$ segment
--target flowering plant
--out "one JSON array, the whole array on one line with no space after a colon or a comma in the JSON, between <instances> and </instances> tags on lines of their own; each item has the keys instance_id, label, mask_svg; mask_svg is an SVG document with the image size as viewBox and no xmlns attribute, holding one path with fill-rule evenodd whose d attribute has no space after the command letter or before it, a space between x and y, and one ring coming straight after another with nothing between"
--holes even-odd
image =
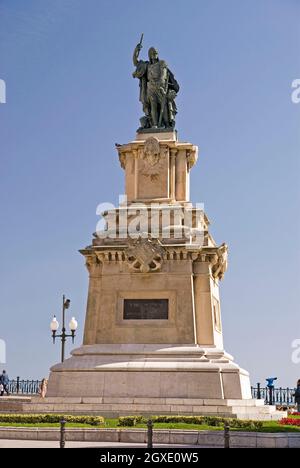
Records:
<instances>
[{"instance_id":1,"label":"flowering plant","mask_svg":"<svg viewBox=\"0 0 300 468\"><path fill-rule=\"evenodd\" d=\"M290 425L300 427L300 419L288 418L284 418L279 421L279 423L282 425Z\"/></svg>"}]
</instances>

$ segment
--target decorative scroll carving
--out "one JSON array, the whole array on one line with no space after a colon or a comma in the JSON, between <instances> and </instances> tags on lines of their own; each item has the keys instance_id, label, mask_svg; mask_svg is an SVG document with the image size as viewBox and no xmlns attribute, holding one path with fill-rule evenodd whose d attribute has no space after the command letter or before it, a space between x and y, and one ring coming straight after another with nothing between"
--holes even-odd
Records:
<instances>
[{"instance_id":1,"label":"decorative scroll carving","mask_svg":"<svg viewBox=\"0 0 300 468\"><path fill-rule=\"evenodd\" d=\"M90 255L86 256L86 266L89 273L91 275L95 274L96 270L100 265L99 261L95 255Z\"/></svg>"},{"instance_id":2,"label":"decorative scroll carving","mask_svg":"<svg viewBox=\"0 0 300 468\"><path fill-rule=\"evenodd\" d=\"M198 156L196 150L192 150L188 149L189 150L186 150L187 163L188 169L189 170L196 164Z\"/></svg>"},{"instance_id":3,"label":"decorative scroll carving","mask_svg":"<svg viewBox=\"0 0 300 468\"><path fill-rule=\"evenodd\" d=\"M212 273L214 278L222 279L227 269L228 263L228 246L224 243L218 248L217 253L218 258L216 262L212 267Z\"/></svg>"},{"instance_id":4,"label":"decorative scroll carving","mask_svg":"<svg viewBox=\"0 0 300 468\"><path fill-rule=\"evenodd\" d=\"M126 153L122 151L121 152L122 145L121 145L117 143L116 142L115 146L118 152L120 164L123 169L125 170L126 166Z\"/></svg>"},{"instance_id":5,"label":"decorative scroll carving","mask_svg":"<svg viewBox=\"0 0 300 468\"><path fill-rule=\"evenodd\" d=\"M121 167L125 170L126 166L126 154L124 153L119 153L119 159Z\"/></svg>"}]
</instances>

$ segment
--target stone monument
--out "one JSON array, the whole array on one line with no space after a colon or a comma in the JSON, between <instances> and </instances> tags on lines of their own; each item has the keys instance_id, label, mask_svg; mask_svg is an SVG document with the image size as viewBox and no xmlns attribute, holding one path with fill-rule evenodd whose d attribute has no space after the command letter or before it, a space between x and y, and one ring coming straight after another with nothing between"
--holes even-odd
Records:
<instances>
[{"instance_id":1,"label":"stone monument","mask_svg":"<svg viewBox=\"0 0 300 468\"><path fill-rule=\"evenodd\" d=\"M89 287L83 346L72 351L72 356L64 362L51 367L46 403L60 405L69 403L68 411L95 412L108 415L133 414L204 414L233 415L244 418L276 418L275 407L263 407L264 402L252 399L248 372L240 368L223 348L223 341L219 287L227 268L227 244L217 245L209 232L209 221L201 206L193 206L189 197L190 174L198 159L198 146L180 141L175 130L176 98L179 86L165 61L159 59L157 49L149 48L149 61L139 60L141 41L134 50L133 61L136 69L132 75L140 80L140 97L144 113L134 140L116 147L121 166L125 174L125 190L127 201L116 208L103 213L106 223L104 230L95 233L92 244L80 251L84 257L89 275Z\"/></svg>"}]
</instances>

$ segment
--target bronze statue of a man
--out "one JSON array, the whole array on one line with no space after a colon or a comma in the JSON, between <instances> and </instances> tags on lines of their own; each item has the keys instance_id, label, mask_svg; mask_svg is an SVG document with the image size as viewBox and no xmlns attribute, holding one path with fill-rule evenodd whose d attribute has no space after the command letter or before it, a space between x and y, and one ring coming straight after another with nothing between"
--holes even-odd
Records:
<instances>
[{"instance_id":1,"label":"bronze statue of a man","mask_svg":"<svg viewBox=\"0 0 300 468\"><path fill-rule=\"evenodd\" d=\"M140 100L142 103L145 116L140 119L141 125L140 131L146 128L161 129L174 129L175 125L175 116L177 112L175 101L176 96L179 90L179 86L172 73L169 69L165 61L159 59L157 50L152 47L148 50L149 61L144 61L138 59L142 46L141 41L135 48L133 56L133 63L136 69L132 76L140 80Z\"/></svg>"}]
</instances>

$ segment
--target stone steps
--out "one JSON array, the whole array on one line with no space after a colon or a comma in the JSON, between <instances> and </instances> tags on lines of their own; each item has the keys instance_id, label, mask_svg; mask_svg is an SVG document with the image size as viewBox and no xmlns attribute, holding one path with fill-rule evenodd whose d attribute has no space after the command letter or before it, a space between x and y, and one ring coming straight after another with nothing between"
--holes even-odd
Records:
<instances>
[{"instance_id":1,"label":"stone steps","mask_svg":"<svg viewBox=\"0 0 300 468\"><path fill-rule=\"evenodd\" d=\"M46 397L44 400L39 397L33 397L29 400L34 404L57 404L61 403L76 404L121 404L125 405L134 404L157 405L173 405L216 406L254 407L264 407L264 400L250 399L206 399L184 398L160 398L150 397L152 398L140 397L131 398L125 397Z\"/></svg>"},{"instance_id":2,"label":"stone steps","mask_svg":"<svg viewBox=\"0 0 300 468\"><path fill-rule=\"evenodd\" d=\"M43 399L38 397L34 397L26 401L2 401L0 405L0 412L7 413L50 413L92 415L101 415L105 417L114 417L137 414L146 415L162 414L169 415L206 415L224 417L237 417L241 419L270 420L276 420L286 416L286 412L277 412L275 406L263 406L263 400L230 400L200 399L144 398L90 398L92 397L73 398L51 397Z\"/></svg>"},{"instance_id":3,"label":"stone steps","mask_svg":"<svg viewBox=\"0 0 300 468\"><path fill-rule=\"evenodd\" d=\"M23 408L23 404L30 404L31 402L31 397L23 397L12 396L8 397L0 397L0 413L4 413L9 412L11 413L16 412L18 413L20 410L20 408Z\"/></svg>"}]
</instances>

